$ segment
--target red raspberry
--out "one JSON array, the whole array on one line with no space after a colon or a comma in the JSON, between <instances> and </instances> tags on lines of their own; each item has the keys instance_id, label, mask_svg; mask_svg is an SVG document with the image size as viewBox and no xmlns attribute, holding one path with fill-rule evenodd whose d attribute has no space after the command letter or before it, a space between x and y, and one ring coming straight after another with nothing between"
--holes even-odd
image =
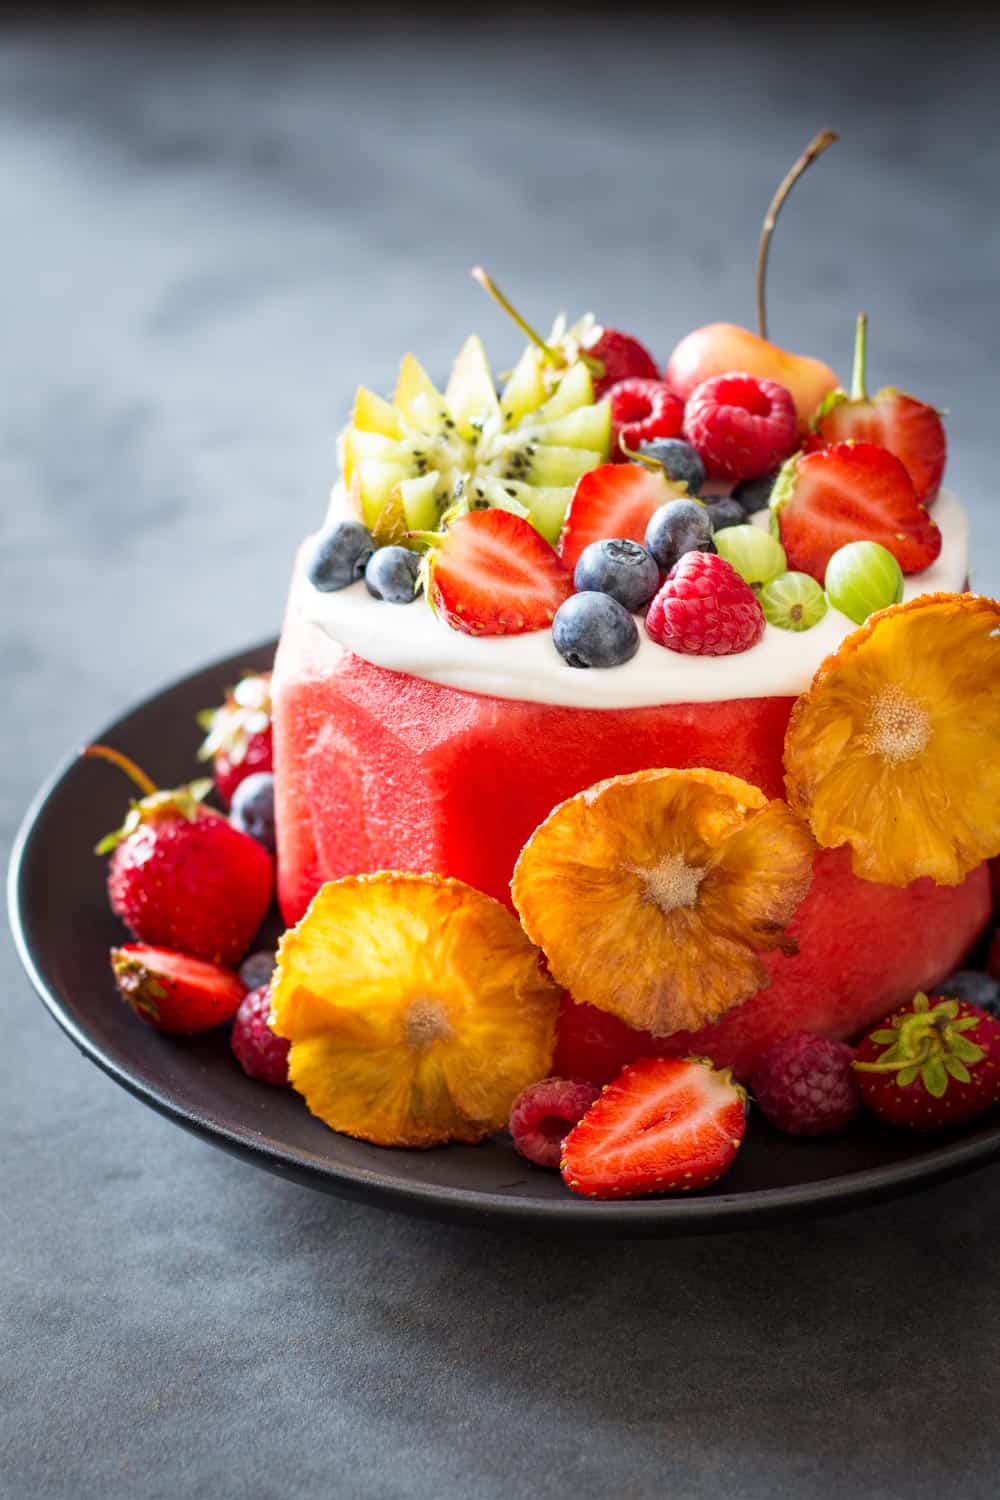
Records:
<instances>
[{"instance_id":1,"label":"red raspberry","mask_svg":"<svg viewBox=\"0 0 1000 1500\"><path fill-rule=\"evenodd\" d=\"M683 654L706 655L734 654L747 650L759 641L765 629L765 619L757 597L732 566L717 554L694 551L683 555L671 571L649 608L645 624L648 635L658 644Z\"/></svg>"},{"instance_id":2,"label":"red raspberry","mask_svg":"<svg viewBox=\"0 0 1000 1500\"><path fill-rule=\"evenodd\" d=\"M772 1044L758 1061L751 1080L752 1093L760 1110L775 1127L791 1135L814 1136L834 1133L846 1127L859 1111L860 1096L852 1066L854 1049L844 1043L806 1032L799 1032L785 1037Z\"/></svg>"},{"instance_id":3,"label":"red raspberry","mask_svg":"<svg viewBox=\"0 0 1000 1500\"><path fill-rule=\"evenodd\" d=\"M598 339L584 350L589 357L600 360L604 366L604 374L594 380L595 399L601 399L616 383L635 377L656 380L659 374L657 364L646 348L634 337L612 328L605 328Z\"/></svg>"},{"instance_id":4,"label":"red raspberry","mask_svg":"<svg viewBox=\"0 0 1000 1500\"><path fill-rule=\"evenodd\" d=\"M640 442L658 438L678 437L681 432L684 414L684 403L659 379L632 378L618 382L610 392L612 429L611 457L621 460L627 457L620 446L620 440L633 452L638 450Z\"/></svg>"},{"instance_id":5,"label":"red raspberry","mask_svg":"<svg viewBox=\"0 0 1000 1500\"><path fill-rule=\"evenodd\" d=\"M738 372L716 376L701 383L690 396L685 413L684 437L700 452L709 478L740 481L762 477L778 467L798 445L798 420L793 398L784 387L773 381Z\"/></svg>"},{"instance_id":6,"label":"red raspberry","mask_svg":"<svg viewBox=\"0 0 1000 1500\"><path fill-rule=\"evenodd\" d=\"M264 985L246 995L240 1005L235 1018L231 1035L232 1051L246 1074L252 1078L277 1086L286 1086L289 1082L288 1067L289 1041L274 1034L268 1024L271 1003L269 985Z\"/></svg>"},{"instance_id":7,"label":"red raspberry","mask_svg":"<svg viewBox=\"0 0 1000 1500\"><path fill-rule=\"evenodd\" d=\"M563 1140L600 1095L601 1089L590 1083L551 1076L529 1086L518 1095L511 1108L509 1127L516 1148L521 1155L537 1166L559 1169Z\"/></svg>"}]
</instances>

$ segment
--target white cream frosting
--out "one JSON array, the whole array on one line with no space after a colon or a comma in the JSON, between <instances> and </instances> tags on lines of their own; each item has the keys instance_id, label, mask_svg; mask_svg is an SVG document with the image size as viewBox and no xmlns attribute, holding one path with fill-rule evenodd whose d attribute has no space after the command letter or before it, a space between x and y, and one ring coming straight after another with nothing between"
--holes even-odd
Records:
<instances>
[{"instance_id":1,"label":"white cream frosting","mask_svg":"<svg viewBox=\"0 0 1000 1500\"><path fill-rule=\"evenodd\" d=\"M292 606L345 648L375 665L473 693L583 708L616 709L769 696L796 696L807 689L818 666L858 626L831 606L821 622L800 634L767 625L762 640L747 652L723 657L685 656L652 642L639 620L640 647L631 661L614 669L571 669L556 651L549 630L508 637L474 637L452 629L421 598L406 607L373 600L362 581L334 594L317 592L300 569L293 587ZM932 567L905 579L904 599L927 593L962 591L968 575L968 528L964 509L954 493L942 489L931 513L942 533L942 551ZM343 494L334 490L331 514L343 513ZM766 527L767 511L753 518Z\"/></svg>"}]
</instances>

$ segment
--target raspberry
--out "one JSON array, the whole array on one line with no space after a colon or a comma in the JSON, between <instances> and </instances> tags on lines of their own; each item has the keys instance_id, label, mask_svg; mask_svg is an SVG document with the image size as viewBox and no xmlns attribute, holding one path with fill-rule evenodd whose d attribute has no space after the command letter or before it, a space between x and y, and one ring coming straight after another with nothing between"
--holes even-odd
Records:
<instances>
[{"instance_id":1,"label":"raspberry","mask_svg":"<svg viewBox=\"0 0 1000 1500\"><path fill-rule=\"evenodd\" d=\"M635 377L646 378L656 381L659 373L655 360L645 347L635 338L618 330L605 328L596 342L586 348L585 352L592 358L600 360L604 367L604 374L594 379L594 395L599 401L616 383Z\"/></svg>"},{"instance_id":2,"label":"raspberry","mask_svg":"<svg viewBox=\"0 0 1000 1500\"><path fill-rule=\"evenodd\" d=\"M661 381L655 379L631 378L619 382L610 390L612 429L612 457L624 458L620 442L633 452L638 450L640 443L659 438L675 438L681 433L685 404Z\"/></svg>"},{"instance_id":3,"label":"raspberry","mask_svg":"<svg viewBox=\"0 0 1000 1500\"><path fill-rule=\"evenodd\" d=\"M765 621L761 605L751 589L729 563L715 553L693 551L684 554L673 568L650 606L645 623L648 635L658 644L679 653L699 655L722 655L742 652L756 644L764 633Z\"/></svg>"},{"instance_id":4,"label":"raspberry","mask_svg":"<svg viewBox=\"0 0 1000 1500\"><path fill-rule=\"evenodd\" d=\"M833 1133L845 1128L859 1111L860 1097L852 1066L854 1051L850 1046L815 1034L801 1032L787 1036L772 1044L759 1060L751 1079L751 1088L758 1107L774 1126L790 1135L815 1136Z\"/></svg>"},{"instance_id":5,"label":"raspberry","mask_svg":"<svg viewBox=\"0 0 1000 1500\"><path fill-rule=\"evenodd\" d=\"M529 1086L518 1095L511 1108L509 1127L516 1148L521 1155L537 1166L559 1169L563 1140L600 1095L601 1089L591 1083L555 1077L549 1077Z\"/></svg>"},{"instance_id":6,"label":"raspberry","mask_svg":"<svg viewBox=\"0 0 1000 1500\"><path fill-rule=\"evenodd\" d=\"M268 1024L270 1009L270 986L264 985L246 994L236 1014L231 1035L232 1051L246 1074L252 1078L277 1086L287 1085L289 1081L288 1068L289 1041L274 1034Z\"/></svg>"},{"instance_id":7,"label":"raspberry","mask_svg":"<svg viewBox=\"0 0 1000 1500\"><path fill-rule=\"evenodd\" d=\"M740 372L715 376L701 383L692 393L685 412L684 437L700 452L710 478L740 481L761 477L772 471L795 450L798 440L798 418L791 394L779 383Z\"/></svg>"}]
</instances>

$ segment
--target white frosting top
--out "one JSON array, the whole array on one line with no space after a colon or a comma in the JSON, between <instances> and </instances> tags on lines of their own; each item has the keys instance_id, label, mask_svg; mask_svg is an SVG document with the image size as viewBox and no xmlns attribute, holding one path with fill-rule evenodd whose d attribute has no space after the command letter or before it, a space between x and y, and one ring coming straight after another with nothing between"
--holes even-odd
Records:
<instances>
[{"instance_id":1,"label":"white frosting top","mask_svg":"<svg viewBox=\"0 0 1000 1500\"><path fill-rule=\"evenodd\" d=\"M818 666L858 626L830 605L824 618L808 631L794 632L767 625L762 640L747 652L721 657L687 656L659 646L649 638L639 620L640 644L636 655L624 665L606 669L572 669L557 652L549 630L504 637L475 637L452 629L420 598L405 607L372 599L362 581L336 593L317 592L300 569L293 586L292 605L346 649L376 665L474 693L575 707L612 709L769 696L797 696L807 689ZM933 566L904 580L905 600L927 593L963 591L968 575L968 525L963 507L953 492L941 490L932 512L942 534L942 551ZM343 514L344 498L338 486L331 500L331 514ZM753 518L757 524L768 525L766 510Z\"/></svg>"}]
</instances>

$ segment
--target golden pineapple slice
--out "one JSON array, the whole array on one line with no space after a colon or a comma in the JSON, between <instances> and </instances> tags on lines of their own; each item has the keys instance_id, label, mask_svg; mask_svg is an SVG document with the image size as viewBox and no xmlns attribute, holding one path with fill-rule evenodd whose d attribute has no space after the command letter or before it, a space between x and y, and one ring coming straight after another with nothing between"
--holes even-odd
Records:
<instances>
[{"instance_id":1,"label":"golden pineapple slice","mask_svg":"<svg viewBox=\"0 0 1000 1500\"><path fill-rule=\"evenodd\" d=\"M540 958L513 916L497 902L457 880L431 875L385 872L330 882L320 890L302 921L282 939L272 991L272 1029L291 1041L290 1078L312 1112L335 1130L379 1145L429 1147L450 1141L477 1142L506 1124L511 1104L522 1088L544 1076L551 1064L558 993L541 969Z\"/></svg>"},{"instance_id":2,"label":"golden pineapple slice","mask_svg":"<svg viewBox=\"0 0 1000 1500\"><path fill-rule=\"evenodd\" d=\"M771 949L796 950L784 930L810 885L814 845L807 829L781 801L769 801L760 790L736 777L706 769L661 769L624 775L600 782L558 806L525 844L515 869L511 891L526 932L545 952L553 977L577 999L609 1012L635 1027L664 1035L710 1022L766 985L769 977L757 954Z\"/></svg>"},{"instance_id":3,"label":"golden pineapple slice","mask_svg":"<svg viewBox=\"0 0 1000 1500\"><path fill-rule=\"evenodd\" d=\"M784 755L789 803L809 823L821 847L851 846L854 874L874 882L902 887L923 876L943 885L957 885L978 864L1000 853L1000 602L971 594L933 594L920 597L875 614L821 665L808 692L797 701L788 727Z\"/></svg>"}]
</instances>

